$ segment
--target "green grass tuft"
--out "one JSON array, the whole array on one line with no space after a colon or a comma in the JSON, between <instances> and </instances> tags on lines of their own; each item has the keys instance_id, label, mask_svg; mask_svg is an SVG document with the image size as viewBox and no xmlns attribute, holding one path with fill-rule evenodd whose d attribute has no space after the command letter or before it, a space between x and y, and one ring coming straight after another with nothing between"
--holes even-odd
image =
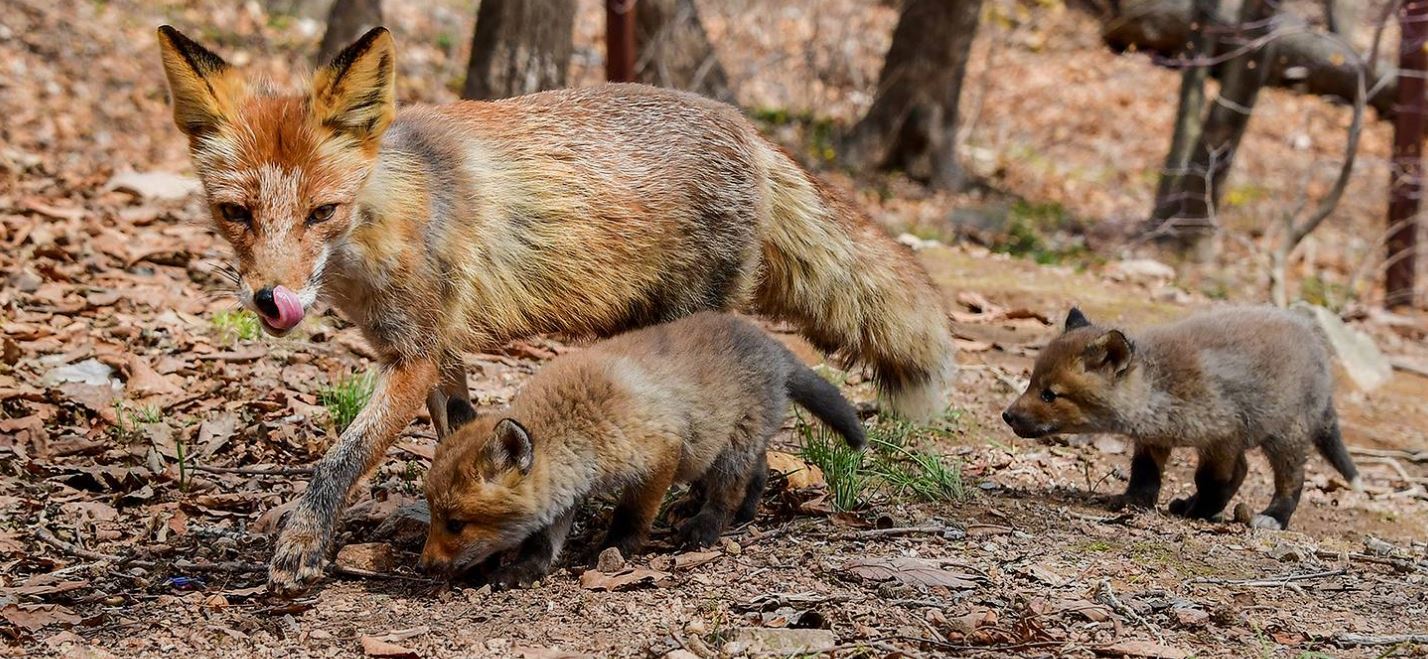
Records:
<instances>
[{"instance_id":1,"label":"green grass tuft","mask_svg":"<svg viewBox=\"0 0 1428 659\"><path fill-rule=\"evenodd\" d=\"M258 339L261 334L258 317L253 313L243 309L226 309L215 312L211 318L211 322L217 336L223 343L232 343L238 341L249 341Z\"/></svg>"},{"instance_id":2,"label":"green grass tuft","mask_svg":"<svg viewBox=\"0 0 1428 659\"><path fill-rule=\"evenodd\" d=\"M909 440L921 432L937 432L938 428L925 428L901 421L880 422L868 428L869 448L861 453L848 448L842 437L821 425L808 422L800 414L796 421L796 429L802 441L801 457L822 470L831 492L835 510L850 510L863 505L871 492L880 492L895 499L931 502L960 502L968 497L959 465L935 454L908 449ZM946 420L956 421L955 413Z\"/></svg>"},{"instance_id":3,"label":"green grass tuft","mask_svg":"<svg viewBox=\"0 0 1428 659\"><path fill-rule=\"evenodd\" d=\"M375 377L369 373L349 375L333 386L325 387L319 392L319 400L323 406L327 408L338 433L344 432L361 410L365 407L375 388Z\"/></svg>"},{"instance_id":4,"label":"green grass tuft","mask_svg":"<svg viewBox=\"0 0 1428 659\"><path fill-rule=\"evenodd\" d=\"M114 425L109 428L109 433L114 440L119 443L131 443L143 438L142 425L160 421L162 417L162 412L157 406L149 406L131 407L122 401L115 401L114 406L116 419Z\"/></svg>"}]
</instances>

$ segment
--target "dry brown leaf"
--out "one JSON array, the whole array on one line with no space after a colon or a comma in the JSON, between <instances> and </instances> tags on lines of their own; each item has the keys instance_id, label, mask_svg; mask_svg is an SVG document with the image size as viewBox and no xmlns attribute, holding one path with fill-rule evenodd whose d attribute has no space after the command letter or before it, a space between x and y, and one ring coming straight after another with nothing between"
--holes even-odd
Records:
<instances>
[{"instance_id":1,"label":"dry brown leaf","mask_svg":"<svg viewBox=\"0 0 1428 659\"><path fill-rule=\"evenodd\" d=\"M818 466L808 463L799 457L785 452L770 450L767 454L768 469L784 474L789 488L794 489L801 489L827 484L822 470Z\"/></svg>"},{"instance_id":2,"label":"dry brown leaf","mask_svg":"<svg viewBox=\"0 0 1428 659\"><path fill-rule=\"evenodd\" d=\"M690 569L704 565L718 559L722 553L715 551L707 551L705 552L688 552L680 554L674 557L674 568L679 570L686 569Z\"/></svg>"},{"instance_id":3,"label":"dry brown leaf","mask_svg":"<svg viewBox=\"0 0 1428 659\"><path fill-rule=\"evenodd\" d=\"M1132 657L1147 657L1157 659L1184 659L1190 655L1187 651L1163 645L1152 641L1138 640L1128 640L1111 645L1094 648L1095 653L1107 656Z\"/></svg>"},{"instance_id":4,"label":"dry brown leaf","mask_svg":"<svg viewBox=\"0 0 1428 659\"><path fill-rule=\"evenodd\" d=\"M375 636L363 635L360 640L365 655L375 657L388 657L415 658L420 656L417 651L396 644Z\"/></svg>"},{"instance_id":5,"label":"dry brown leaf","mask_svg":"<svg viewBox=\"0 0 1428 659\"><path fill-rule=\"evenodd\" d=\"M651 586L660 587L671 585L673 581L671 576L668 572L636 567L630 567L613 574L607 574L594 570L586 570L581 577L581 585L584 589L599 591L619 591Z\"/></svg>"},{"instance_id":6,"label":"dry brown leaf","mask_svg":"<svg viewBox=\"0 0 1428 659\"><path fill-rule=\"evenodd\" d=\"M957 589L968 589L975 588L980 577L972 574L956 573L941 568L938 563L921 559L902 557L856 559L845 564L843 569L865 580L877 582L896 580L907 585L922 586L939 586Z\"/></svg>"},{"instance_id":7,"label":"dry brown leaf","mask_svg":"<svg viewBox=\"0 0 1428 659\"><path fill-rule=\"evenodd\" d=\"M32 631L51 625L72 625L80 622L82 618L67 608L58 604L16 605L12 604L0 609L0 617L19 627Z\"/></svg>"},{"instance_id":8,"label":"dry brown leaf","mask_svg":"<svg viewBox=\"0 0 1428 659\"><path fill-rule=\"evenodd\" d=\"M139 399L150 396L166 396L179 395L183 393L183 388L169 378L158 373L148 365L147 361L138 355L130 355L125 366L129 374L126 386L129 395Z\"/></svg>"}]
</instances>

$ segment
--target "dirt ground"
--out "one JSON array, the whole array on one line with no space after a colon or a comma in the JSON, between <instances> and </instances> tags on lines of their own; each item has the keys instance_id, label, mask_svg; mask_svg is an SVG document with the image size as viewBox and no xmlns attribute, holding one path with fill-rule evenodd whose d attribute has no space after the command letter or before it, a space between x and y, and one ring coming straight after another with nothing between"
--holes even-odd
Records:
<instances>
[{"instance_id":1,"label":"dirt ground","mask_svg":"<svg viewBox=\"0 0 1428 659\"><path fill-rule=\"evenodd\" d=\"M758 518L709 552L675 552L659 526L652 550L612 576L585 568L603 511L597 506L579 522L569 562L537 587L507 593L430 581L413 570L424 524L414 509L435 439L425 420L412 424L346 515L337 545L386 545L395 555L364 573L349 559L310 596L286 602L267 595L262 574L280 507L302 491L308 466L334 437L327 389L373 364L356 332L331 313L311 319L299 336L278 340L253 336L233 308L219 270L229 259L190 183L182 142L170 125L152 41L152 26L168 20L282 77L318 37L280 23L257 4L10 1L0 6L0 273L0 354L0 654L68 656L770 656L827 652L840 656L1421 656L1428 651L1428 418L1425 414L1428 316L1347 310L1346 316L1403 366L1383 387L1360 393L1340 371L1338 398L1345 436L1365 476L1365 492L1350 492L1317 455L1291 531L1274 532L1170 518L1164 503L1191 490L1191 456L1176 452L1159 512L1119 514L1106 504L1125 485L1129 449L1114 436L1017 440L998 419L1065 311L1075 303L1100 322L1138 326L1261 293L1239 244L1219 266L1174 279L1113 275L1117 249L1045 266L966 243L921 248L918 257L944 291L961 351L950 416L917 436L916 446L958 466L969 496L958 502L924 503L878 492L853 512L833 513L818 486L800 490L776 481ZM971 141L1003 193L1062 202L1078 217L1121 218L1149 204L1143 175L1162 147L1067 104L1061 125L1031 116L1055 97L1056 61L1080 57L1076 98L1122 108L1143 103L1152 126L1170 117L1129 90L1173 98L1175 75L1102 52L1083 31L1046 39L1057 28L1085 28L1061 10L1033 22L1002 1L977 47L977 71L991 58L1019 84L985 84L986 110ZM743 87L751 108L826 105L835 118L866 106L845 88L871 85L895 12L878 4L863 24L835 20L856 3L835 2L817 19L799 2L760 30L711 16L710 34L735 40L734 78L772 62L793 63ZM1367 135L1365 164L1340 222L1328 228L1316 257L1302 268L1345 280L1363 243L1351 238L1379 216L1386 134L1378 124ZM929 195L901 181L852 181L837 173L890 229L950 239L960 233L948 210L993 203L983 197ZM472 395L484 407L501 406L540 363L573 347L547 337L467 358ZM1263 182L1227 222L1252 224L1298 176L1272 168L1293 160L1290 121L1266 121L1242 176ZM403 98L441 101L464 55L456 48L414 45L403 50ZM470 8L458 2L390 10L398 31L419 44L440 44L443 24L469 25ZM1268 112L1307 117L1304 126L1337 125L1343 109L1272 91ZM576 82L593 75L599 7L584 2L578 38ZM839 42L842 57L774 53L779 33ZM1257 454L1237 501L1262 507L1271 494L1268 470ZM1084 146L1087 133L1137 146L1116 154ZM806 65L819 74L819 86L775 85ZM868 401L869 384L853 373L843 381L849 396ZM800 441L790 426L776 443L795 453ZM820 357L789 334L780 334L812 361ZM129 171L159 174L154 180L115 178ZM1100 162L1100 170L1068 164L1075 157Z\"/></svg>"}]
</instances>

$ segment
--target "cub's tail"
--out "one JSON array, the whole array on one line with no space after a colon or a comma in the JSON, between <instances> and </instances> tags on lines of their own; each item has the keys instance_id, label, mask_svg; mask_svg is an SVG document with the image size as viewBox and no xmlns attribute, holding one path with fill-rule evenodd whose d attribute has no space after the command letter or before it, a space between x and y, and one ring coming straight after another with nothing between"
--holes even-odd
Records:
<instances>
[{"instance_id":1,"label":"cub's tail","mask_svg":"<svg viewBox=\"0 0 1428 659\"><path fill-rule=\"evenodd\" d=\"M787 389L790 397L843 437L849 446L857 451L866 445L865 429L853 406L843 397L838 388L810 369L790 356L792 362L787 384Z\"/></svg>"},{"instance_id":2,"label":"cub's tail","mask_svg":"<svg viewBox=\"0 0 1428 659\"><path fill-rule=\"evenodd\" d=\"M1346 479L1355 491L1362 491L1362 484L1356 467L1342 439L1336 413L1331 409L1322 430L1315 435L1314 444L1323 457Z\"/></svg>"},{"instance_id":3,"label":"cub's tail","mask_svg":"<svg viewBox=\"0 0 1428 659\"><path fill-rule=\"evenodd\" d=\"M764 274L755 297L760 312L794 322L809 341L820 349L838 356L845 364L870 366L883 399L900 415L916 420L928 419L946 409L948 381L952 373L954 348L944 307L926 272L916 263L909 249L895 242L853 205L825 188L774 145L762 143L760 157L766 177L768 213L761 228Z\"/></svg>"}]
</instances>

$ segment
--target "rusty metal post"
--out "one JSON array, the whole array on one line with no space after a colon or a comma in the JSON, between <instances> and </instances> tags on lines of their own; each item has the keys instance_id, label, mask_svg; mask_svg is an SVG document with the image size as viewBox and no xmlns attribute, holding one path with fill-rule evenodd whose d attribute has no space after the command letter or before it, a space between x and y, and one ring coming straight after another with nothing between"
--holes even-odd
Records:
<instances>
[{"instance_id":1,"label":"rusty metal post","mask_svg":"<svg viewBox=\"0 0 1428 659\"><path fill-rule=\"evenodd\" d=\"M635 14L637 0L606 0L606 18L607 24L606 47L606 61L607 79L612 82L634 82L636 48L635 47Z\"/></svg>"},{"instance_id":2,"label":"rusty metal post","mask_svg":"<svg viewBox=\"0 0 1428 659\"><path fill-rule=\"evenodd\" d=\"M1422 143L1424 136L1426 107L1424 74L1428 73L1428 19L1428 0L1407 0L1399 11L1401 38L1394 138L1392 154L1385 281L1385 307L1394 307L1413 304L1416 264L1415 255L1419 213L1423 187Z\"/></svg>"}]
</instances>

